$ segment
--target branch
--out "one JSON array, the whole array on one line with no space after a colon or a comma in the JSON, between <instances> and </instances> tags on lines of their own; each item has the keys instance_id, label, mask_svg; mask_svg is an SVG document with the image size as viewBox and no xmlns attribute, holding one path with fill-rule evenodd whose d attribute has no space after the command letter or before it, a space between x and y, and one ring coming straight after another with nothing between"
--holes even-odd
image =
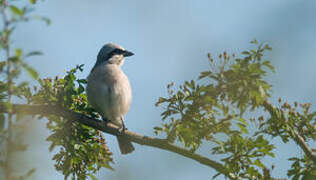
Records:
<instances>
[{"instance_id":1,"label":"branch","mask_svg":"<svg viewBox=\"0 0 316 180\"><path fill-rule=\"evenodd\" d=\"M316 163L316 155L314 155L312 150L306 143L301 135L295 131L293 131L293 138L294 140L300 147L309 158ZM268 101L264 101L264 106L269 112L272 116L276 116L275 115L276 108Z\"/></svg>"},{"instance_id":2,"label":"branch","mask_svg":"<svg viewBox=\"0 0 316 180\"><path fill-rule=\"evenodd\" d=\"M143 145L154 147L168 151L173 152L194 160L202 164L210 167L223 174L231 179L242 179L237 177L221 164L217 162L206 157L202 156L180 147L174 145L169 143L166 139L162 139L153 137L146 136L132 132L127 130L122 133L119 132L119 128L114 124L92 118L80 113L74 112L58 106L42 105L35 105L13 104L11 113L12 112L16 114L20 113L24 114L35 115L43 115L48 114L52 115L61 116L67 119L78 122L85 125L109 134L116 136L118 135L123 136L138 144ZM8 108L0 105L0 113L8 113Z\"/></svg>"}]
</instances>

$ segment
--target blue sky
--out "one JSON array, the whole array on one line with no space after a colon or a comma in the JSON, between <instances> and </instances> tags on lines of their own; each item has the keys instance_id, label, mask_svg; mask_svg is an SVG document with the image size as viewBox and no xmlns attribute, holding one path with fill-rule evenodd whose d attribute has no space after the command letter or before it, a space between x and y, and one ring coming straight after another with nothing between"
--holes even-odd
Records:
<instances>
[{"instance_id":1,"label":"blue sky","mask_svg":"<svg viewBox=\"0 0 316 180\"><path fill-rule=\"evenodd\" d=\"M198 1L186 0L165 0L155 1L137 0L133 1L113 0L102 0L86 1L70 0L66 1L57 0L39 2L33 14L45 15L53 21L49 27L40 22L32 22L19 27L15 35L14 42L17 46L27 50L40 50L45 54L29 61L39 72L41 77L63 75L65 71L79 64L85 64L85 70L80 76L86 77L95 62L97 54L102 45L108 42L115 42L134 52L135 56L130 57L125 63L123 69L129 78L133 89L133 100L131 109L126 118L126 124L129 130L148 135L154 135L153 127L161 123L160 116L161 109L155 107L154 103L159 97L167 94L166 85L173 80L177 85L188 79L196 79L199 72L208 68L206 53L216 54L225 51L238 53L250 47L249 42L255 38L261 42L268 42L274 49L267 56L276 67L276 74L270 75L269 79L274 86L274 99L281 97L293 101L316 103L314 93L315 89L316 61L315 55L316 43L316 25L315 20L316 2L311 0L302 1L274 0L259 1L247 0L242 1L228 0L202 0ZM213 170L189 159L164 151L135 144L136 150L132 155L120 156L115 137L106 136L110 147L114 154L115 166L116 171L103 170L97 175L102 179L127 179L131 180L148 179L154 180L169 179L209 179L215 174ZM61 174L55 172L51 158L54 153L48 153L48 144L44 139L50 134L45 128L45 121L31 120L26 129L27 135L25 141L35 145L30 147L27 156L23 155L17 157L23 157L17 169L24 169L28 167L36 167L37 171L33 178L53 180L64 178ZM277 140L271 140L278 145L276 168L273 174L280 177L284 176L289 165L286 159L289 155L303 155L294 143L283 145L277 144ZM203 147L201 152L208 153L207 147Z\"/></svg>"}]
</instances>

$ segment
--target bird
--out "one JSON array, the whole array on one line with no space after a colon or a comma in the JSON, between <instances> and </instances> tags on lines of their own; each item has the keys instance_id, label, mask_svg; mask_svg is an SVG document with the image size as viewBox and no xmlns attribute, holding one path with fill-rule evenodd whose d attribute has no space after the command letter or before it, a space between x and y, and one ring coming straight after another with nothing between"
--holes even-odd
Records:
<instances>
[{"instance_id":1,"label":"bird","mask_svg":"<svg viewBox=\"0 0 316 180\"><path fill-rule=\"evenodd\" d=\"M124 63L126 57L132 56L135 54L126 50L121 46L117 44L113 43L107 43L102 47L98 53L96 62L89 74L87 80L87 95L88 103L102 116L103 120L111 122L119 127L120 134L126 129L123 119L124 116L129 110L132 98L132 92L130 84L128 78L122 70L121 67ZM117 139L121 154L129 154L135 150L130 140L120 135L117 135Z\"/></svg>"}]
</instances>

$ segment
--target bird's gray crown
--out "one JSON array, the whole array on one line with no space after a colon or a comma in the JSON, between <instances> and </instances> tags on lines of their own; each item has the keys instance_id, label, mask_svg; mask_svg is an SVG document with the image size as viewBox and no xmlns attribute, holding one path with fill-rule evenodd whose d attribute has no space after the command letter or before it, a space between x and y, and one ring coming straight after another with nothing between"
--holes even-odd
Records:
<instances>
[{"instance_id":1,"label":"bird's gray crown","mask_svg":"<svg viewBox=\"0 0 316 180\"><path fill-rule=\"evenodd\" d=\"M99 65L100 65L104 62L107 61L113 57L111 56L118 55L123 55L123 57L131 56L134 55L133 53L126 50L121 46L113 43L107 43L109 44L105 44L100 50L97 56L97 60L95 65L92 70Z\"/></svg>"},{"instance_id":2,"label":"bird's gray crown","mask_svg":"<svg viewBox=\"0 0 316 180\"><path fill-rule=\"evenodd\" d=\"M114 51L118 51L116 52L122 51L122 52L126 50L122 47L116 44L112 43L107 43L109 44L105 44L100 50L97 57L97 61L101 60L104 61L108 60L113 54L114 56Z\"/></svg>"}]
</instances>

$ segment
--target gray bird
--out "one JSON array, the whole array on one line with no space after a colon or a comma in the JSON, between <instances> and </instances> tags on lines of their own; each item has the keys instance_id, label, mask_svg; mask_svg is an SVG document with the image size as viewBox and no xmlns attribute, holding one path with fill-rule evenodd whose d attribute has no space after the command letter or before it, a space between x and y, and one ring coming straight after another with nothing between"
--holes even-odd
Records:
<instances>
[{"instance_id":1,"label":"gray bird","mask_svg":"<svg viewBox=\"0 0 316 180\"><path fill-rule=\"evenodd\" d=\"M87 95L89 104L97 111L100 113L104 120L110 121L120 127L121 132L125 130L125 126L123 121L123 117L129 110L132 97L131 87L129 81L127 77L121 69L124 62L124 58L135 54L126 50L122 47L118 45L112 43L108 43L102 47L97 56L97 60L88 77L87 88ZM133 152L134 148L130 140L122 137L123 136L117 136L118 143L122 154L127 154Z\"/></svg>"}]
</instances>

